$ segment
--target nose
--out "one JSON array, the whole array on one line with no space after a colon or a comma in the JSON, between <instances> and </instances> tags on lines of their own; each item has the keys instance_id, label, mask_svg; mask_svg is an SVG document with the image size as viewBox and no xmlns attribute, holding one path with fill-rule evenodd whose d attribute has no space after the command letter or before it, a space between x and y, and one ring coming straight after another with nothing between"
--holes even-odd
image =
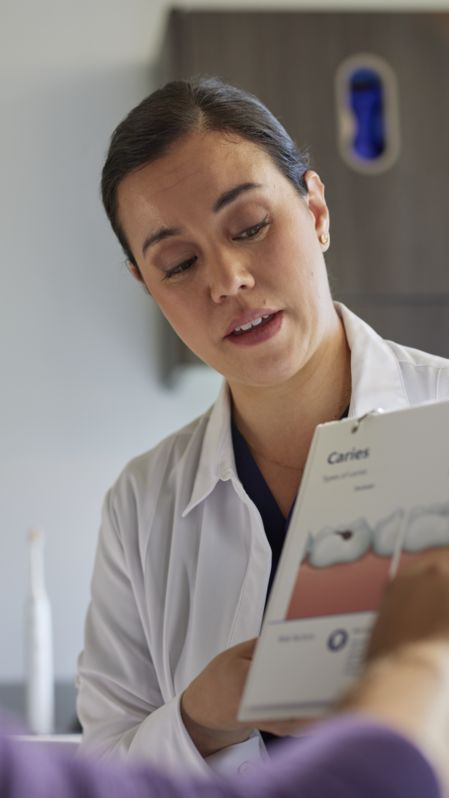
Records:
<instances>
[{"instance_id":1,"label":"nose","mask_svg":"<svg viewBox=\"0 0 449 798\"><path fill-rule=\"evenodd\" d=\"M222 302L229 296L234 296L242 291L254 287L255 283L255 279L250 269L246 260L241 254L234 251L230 251L225 254L220 254L216 253L212 258L209 270L209 285L210 295L213 301L218 304Z\"/></svg>"}]
</instances>

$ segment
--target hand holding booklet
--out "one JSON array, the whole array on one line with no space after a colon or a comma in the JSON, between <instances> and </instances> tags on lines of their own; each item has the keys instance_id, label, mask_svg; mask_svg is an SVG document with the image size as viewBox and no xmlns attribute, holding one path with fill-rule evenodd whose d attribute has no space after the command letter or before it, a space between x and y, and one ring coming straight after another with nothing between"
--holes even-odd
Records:
<instances>
[{"instance_id":1,"label":"hand holding booklet","mask_svg":"<svg viewBox=\"0 0 449 798\"><path fill-rule=\"evenodd\" d=\"M420 557L429 549L449 545L449 401L444 401L388 412L374 411L359 419L351 419L319 425L316 429L257 646L240 707L239 719L247 721L316 717L329 709L359 674L368 637L386 585L402 567Z\"/></svg>"}]
</instances>

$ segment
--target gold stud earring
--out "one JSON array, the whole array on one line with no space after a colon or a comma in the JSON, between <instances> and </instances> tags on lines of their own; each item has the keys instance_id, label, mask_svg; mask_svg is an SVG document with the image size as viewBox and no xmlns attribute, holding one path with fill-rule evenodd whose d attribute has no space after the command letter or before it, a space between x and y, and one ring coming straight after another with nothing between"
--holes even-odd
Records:
<instances>
[{"instance_id":1,"label":"gold stud earring","mask_svg":"<svg viewBox=\"0 0 449 798\"><path fill-rule=\"evenodd\" d=\"M323 233L319 236L319 240L322 245L325 246L329 243L329 236L327 233Z\"/></svg>"}]
</instances>

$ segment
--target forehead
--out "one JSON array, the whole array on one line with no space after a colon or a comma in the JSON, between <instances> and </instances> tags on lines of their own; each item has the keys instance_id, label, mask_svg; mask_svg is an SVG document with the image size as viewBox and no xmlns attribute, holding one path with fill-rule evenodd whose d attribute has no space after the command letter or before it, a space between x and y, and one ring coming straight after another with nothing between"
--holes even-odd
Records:
<instances>
[{"instance_id":1,"label":"forehead","mask_svg":"<svg viewBox=\"0 0 449 798\"><path fill-rule=\"evenodd\" d=\"M190 203L195 200L211 206L220 193L242 182L253 181L273 188L277 181L287 182L264 150L256 144L231 133L211 131L203 131L190 134L175 144L169 152L156 161L146 165L125 177L119 186L117 194L119 216L124 227L139 208L145 206L147 212L151 209L155 214L162 213L169 207L173 209L184 202Z\"/></svg>"}]
</instances>

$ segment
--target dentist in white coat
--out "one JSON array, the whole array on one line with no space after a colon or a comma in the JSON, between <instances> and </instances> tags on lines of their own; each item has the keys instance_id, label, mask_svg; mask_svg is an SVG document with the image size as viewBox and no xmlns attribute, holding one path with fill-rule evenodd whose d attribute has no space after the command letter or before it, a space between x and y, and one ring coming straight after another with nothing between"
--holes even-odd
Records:
<instances>
[{"instance_id":1,"label":"dentist in white coat","mask_svg":"<svg viewBox=\"0 0 449 798\"><path fill-rule=\"evenodd\" d=\"M449 397L449 361L383 340L348 309L332 301L323 255L330 244L330 225L323 185L277 120L257 99L216 80L170 83L135 107L114 132L103 172L102 189L105 208L135 277L142 281L186 346L225 377L222 391L210 411L127 465L106 498L93 578L84 649L79 661L79 713L87 745L102 753L126 753L206 775L211 769L241 772L267 756L261 732L289 733L293 727L285 722L252 729L235 720L242 687L242 660L250 661L253 641L260 629L267 593L316 425L346 415L360 415L376 407L392 409Z\"/></svg>"}]
</instances>

